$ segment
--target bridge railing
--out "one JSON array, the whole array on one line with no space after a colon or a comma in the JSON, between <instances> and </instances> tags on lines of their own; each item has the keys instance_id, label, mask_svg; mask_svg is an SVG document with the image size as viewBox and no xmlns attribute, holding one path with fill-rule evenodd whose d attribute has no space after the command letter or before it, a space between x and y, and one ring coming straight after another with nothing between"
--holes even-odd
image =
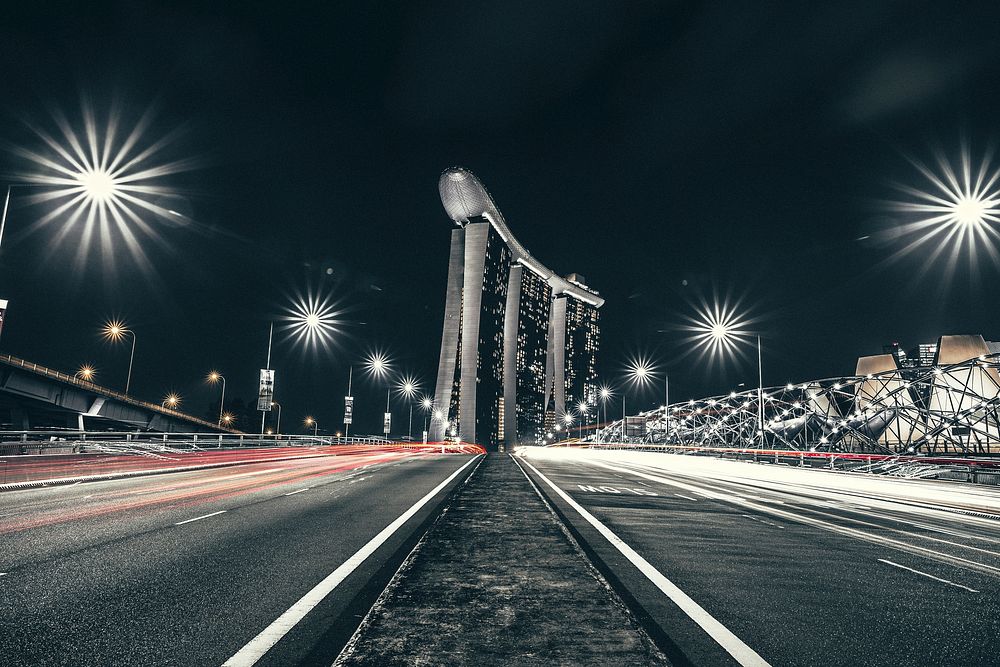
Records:
<instances>
[{"instance_id":1,"label":"bridge railing","mask_svg":"<svg viewBox=\"0 0 1000 667\"><path fill-rule=\"evenodd\" d=\"M23 369L40 375L76 386L106 397L113 398L119 401L161 414L168 415L186 421L199 424L215 430L232 433L240 432L220 425L162 405L145 401L60 371L7 354L0 354L0 362L12 367Z\"/></svg>"}]
</instances>

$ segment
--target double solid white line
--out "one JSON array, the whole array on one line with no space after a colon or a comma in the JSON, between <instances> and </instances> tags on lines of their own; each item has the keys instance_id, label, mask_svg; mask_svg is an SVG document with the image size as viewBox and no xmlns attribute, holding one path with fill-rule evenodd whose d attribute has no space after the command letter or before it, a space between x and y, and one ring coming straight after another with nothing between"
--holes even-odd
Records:
<instances>
[{"instance_id":1,"label":"double solid white line","mask_svg":"<svg viewBox=\"0 0 1000 667\"><path fill-rule=\"evenodd\" d=\"M623 555L652 583L671 600L742 666L747 667L770 667L769 663L741 640L634 550L604 524L585 509L526 460L520 459L527 466L574 510L589 523Z\"/></svg>"},{"instance_id":2,"label":"double solid white line","mask_svg":"<svg viewBox=\"0 0 1000 667\"><path fill-rule=\"evenodd\" d=\"M476 456L465 464L423 497L380 532L347 560L295 603L279 617L224 663L223 667L248 667L253 665L314 608L425 505L473 463L479 460L481 456Z\"/></svg>"}]
</instances>

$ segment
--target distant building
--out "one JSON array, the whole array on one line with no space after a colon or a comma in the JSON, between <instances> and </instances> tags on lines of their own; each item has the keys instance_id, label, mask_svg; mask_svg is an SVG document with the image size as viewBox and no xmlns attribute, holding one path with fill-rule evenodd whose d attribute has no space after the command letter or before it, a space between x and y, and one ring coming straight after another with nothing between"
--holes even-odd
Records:
<instances>
[{"instance_id":1,"label":"distant building","mask_svg":"<svg viewBox=\"0 0 1000 667\"><path fill-rule=\"evenodd\" d=\"M890 344L883 345L883 354L891 354L894 358L898 368L914 368L929 367L935 365L938 349L938 343L931 343L919 344L906 352L897 341Z\"/></svg>"},{"instance_id":2,"label":"distant building","mask_svg":"<svg viewBox=\"0 0 1000 667\"><path fill-rule=\"evenodd\" d=\"M563 279L540 263L516 240L481 182L467 170L457 167L445 171L438 182L443 207L458 227L452 233L444 322L434 405L442 415L432 423L430 437L436 441L451 435L492 448L540 442L555 415L562 415L582 398L594 402L596 391L596 369L600 335L598 311L605 301L575 273Z\"/></svg>"}]
</instances>

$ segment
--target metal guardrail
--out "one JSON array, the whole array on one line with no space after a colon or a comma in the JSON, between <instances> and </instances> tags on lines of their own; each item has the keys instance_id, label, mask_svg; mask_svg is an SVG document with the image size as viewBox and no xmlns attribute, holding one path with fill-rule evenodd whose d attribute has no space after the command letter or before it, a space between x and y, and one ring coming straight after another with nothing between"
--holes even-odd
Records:
<instances>
[{"instance_id":1,"label":"metal guardrail","mask_svg":"<svg viewBox=\"0 0 1000 667\"><path fill-rule=\"evenodd\" d=\"M162 414L171 416L208 427L215 430L231 433L240 433L240 431L220 426L220 425L162 405L141 400L65 373L7 354L0 354L0 362L12 367L30 371L42 376L70 384L107 397Z\"/></svg>"}]
</instances>

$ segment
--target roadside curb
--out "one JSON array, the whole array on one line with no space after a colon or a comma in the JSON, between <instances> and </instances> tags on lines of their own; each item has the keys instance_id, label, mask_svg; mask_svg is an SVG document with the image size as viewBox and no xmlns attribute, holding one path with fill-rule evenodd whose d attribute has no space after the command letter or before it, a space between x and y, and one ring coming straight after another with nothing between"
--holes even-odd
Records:
<instances>
[{"instance_id":1,"label":"roadside curb","mask_svg":"<svg viewBox=\"0 0 1000 667\"><path fill-rule=\"evenodd\" d=\"M89 482L114 480L171 473L184 472L262 463L336 456L335 454L312 454L300 456L285 456L272 458L223 462L166 468L80 476L4 484L0 484L0 492L12 491Z\"/></svg>"}]
</instances>

